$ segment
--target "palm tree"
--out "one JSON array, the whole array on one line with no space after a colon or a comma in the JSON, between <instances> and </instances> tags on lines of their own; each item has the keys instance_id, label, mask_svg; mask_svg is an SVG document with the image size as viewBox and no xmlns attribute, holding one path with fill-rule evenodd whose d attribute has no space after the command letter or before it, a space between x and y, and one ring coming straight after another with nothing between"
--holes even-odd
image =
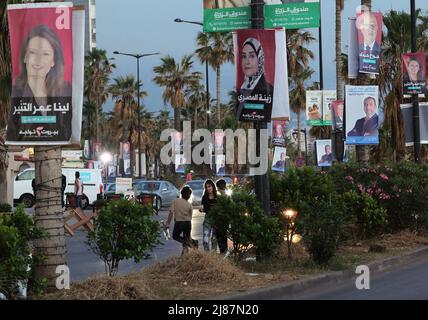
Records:
<instances>
[{"instance_id":1,"label":"palm tree","mask_svg":"<svg viewBox=\"0 0 428 320\"><path fill-rule=\"evenodd\" d=\"M404 156L405 149L404 142L404 127L399 106L401 102L402 90L401 54L410 51L411 47L411 16L407 13L392 10L384 15L384 24L387 30L383 37L383 46L379 80L381 97L384 103L384 120L382 133L383 131L386 135L385 139L389 140L387 144L383 143L383 147L389 144L392 149L392 155L385 154L387 157L391 157L394 161ZM421 10L417 10L417 46L419 51L428 51L428 41L424 33L428 28L428 17L422 16ZM379 152L384 153L384 151L378 150ZM378 149L382 146L381 144Z\"/></svg>"},{"instance_id":2,"label":"palm tree","mask_svg":"<svg viewBox=\"0 0 428 320\"><path fill-rule=\"evenodd\" d=\"M295 74L291 77L290 101L291 110L297 114L297 122L298 142L297 140L298 145L297 148L299 157L301 156L301 152L300 148L301 144L301 137L300 133L301 127L300 115L302 110L305 110L306 106L306 82L311 78L314 73L314 70L308 67L307 69L302 69L299 73Z\"/></svg>"},{"instance_id":3,"label":"palm tree","mask_svg":"<svg viewBox=\"0 0 428 320\"><path fill-rule=\"evenodd\" d=\"M102 112L102 106L107 100L109 96L109 88L108 84L111 75L116 66L111 61L107 56L107 54L105 50L93 48L85 57L85 68L84 75L85 73L84 93L87 101L96 105L95 122L95 140L99 139L99 119Z\"/></svg>"},{"instance_id":4,"label":"palm tree","mask_svg":"<svg viewBox=\"0 0 428 320\"><path fill-rule=\"evenodd\" d=\"M143 146L138 146L138 137L139 129L142 130L138 126L138 114L139 110L135 99L138 95L138 90L142 85L141 80L138 84L133 75L129 75L113 79L114 83L109 87L109 91L115 101L114 112L114 118L113 123L115 123L116 131L116 137L117 141L122 141L125 139L130 143L131 159L131 176L134 172L133 170L135 163L134 155L135 145L137 145L139 149ZM145 91L140 91L140 99L148 95Z\"/></svg>"},{"instance_id":5,"label":"palm tree","mask_svg":"<svg viewBox=\"0 0 428 320\"><path fill-rule=\"evenodd\" d=\"M195 84L185 89L186 107L186 111L187 115L193 118L193 122L192 127L195 131L198 127L198 124L202 123L205 124L208 122L206 120L208 115L205 111L205 115L201 110L206 109L206 94L204 86L199 83L195 83Z\"/></svg>"},{"instance_id":6,"label":"palm tree","mask_svg":"<svg viewBox=\"0 0 428 320\"><path fill-rule=\"evenodd\" d=\"M229 62L234 63L233 39L231 33L207 33L199 32L197 38L197 44L199 47L195 52L202 63L208 61L209 65L216 71L216 93L217 109L220 110L221 101L220 94L220 86L221 66L225 63ZM220 112L217 113L220 117Z\"/></svg>"},{"instance_id":7,"label":"palm tree","mask_svg":"<svg viewBox=\"0 0 428 320\"><path fill-rule=\"evenodd\" d=\"M201 73L197 72L190 72L193 66L192 55L187 55L183 56L179 64L174 58L168 55L168 56L161 58L162 64L153 68L153 70L157 75L152 80L161 87L164 87L163 100L165 104L170 103L174 110L174 127L177 131L181 131L180 110L182 108L186 105L185 96L185 89L191 86L198 84L201 78Z\"/></svg>"}]
</instances>

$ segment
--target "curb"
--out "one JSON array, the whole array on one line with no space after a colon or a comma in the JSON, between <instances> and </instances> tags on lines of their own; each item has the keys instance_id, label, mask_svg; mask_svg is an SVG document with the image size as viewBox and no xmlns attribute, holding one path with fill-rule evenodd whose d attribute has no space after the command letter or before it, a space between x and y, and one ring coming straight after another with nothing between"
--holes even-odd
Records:
<instances>
[{"instance_id":1,"label":"curb","mask_svg":"<svg viewBox=\"0 0 428 320\"><path fill-rule=\"evenodd\" d=\"M282 299L292 299L295 295L303 293L316 287L320 287L330 285L335 285L340 284L355 277L356 275L354 270L349 269L347 270L339 271L313 276L300 280L293 281L285 284L276 285L265 288L253 289L243 292L233 293L210 298L210 300L272 300L280 298ZM391 269L394 267L402 265L419 259L428 257L428 246L426 246L401 255L388 258L367 264L372 274L373 273L377 273Z\"/></svg>"}]
</instances>

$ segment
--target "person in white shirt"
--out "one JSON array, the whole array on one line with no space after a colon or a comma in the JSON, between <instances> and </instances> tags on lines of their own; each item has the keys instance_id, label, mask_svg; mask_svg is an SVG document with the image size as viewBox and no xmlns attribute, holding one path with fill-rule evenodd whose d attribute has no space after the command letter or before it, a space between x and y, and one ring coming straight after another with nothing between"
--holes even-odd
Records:
<instances>
[{"instance_id":1,"label":"person in white shirt","mask_svg":"<svg viewBox=\"0 0 428 320\"><path fill-rule=\"evenodd\" d=\"M81 209L83 208L82 205L83 188L83 184L81 180L80 179L80 172L76 172L75 175L74 192L76 197L77 207Z\"/></svg>"}]
</instances>

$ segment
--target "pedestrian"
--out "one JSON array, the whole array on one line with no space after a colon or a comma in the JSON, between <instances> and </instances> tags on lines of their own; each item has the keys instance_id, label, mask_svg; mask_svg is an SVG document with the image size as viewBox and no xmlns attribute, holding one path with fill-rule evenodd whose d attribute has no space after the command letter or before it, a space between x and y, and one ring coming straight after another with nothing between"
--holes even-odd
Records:
<instances>
[{"instance_id":1,"label":"pedestrian","mask_svg":"<svg viewBox=\"0 0 428 320\"><path fill-rule=\"evenodd\" d=\"M215 232L211 222L210 221L210 210L216 201L217 197L217 190L213 180L207 179L204 185L204 194L201 201L203 207L199 212L205 212L205 216L203 224L203 245L205 251L210 251L210 242L211 244L211 250L217 251L217 241L215 236Z\"/></svg>"},{"instance_id":2,"label":"pedestrian","mask_svg":"<svg viewBox=\"0 0 428 320\"><path fill-rule=\"evenodd\" d=\"M226 254L228 250L227 237L227 231L228 225L218 223L214 225L215 234L218 244L219 249L221 254ZM217 190L221 197L222 196L226 196L226 187L227 185L225 180L223 179L219 179L216 183Z\"/></svg>"},{"instance_id":3,"label":"pedestrian","mask_svg":"<svg viewBox=\"0 0 428 320\"><path fill-rule=\"evenodd\" d=\"M82 204L83 189L84 189L82 181L80 179L80 172L77 171L75 174L74 192L76 199L77 204L77 208L83 209Z\"/></svg>"},{"instance_id":4,"label":"pedestrian","mask_svg":"<svg viewBox=\"0 0 428 320\"><path fill-rule=\"evenodd\" d=\"M165 229L169 228L169 225L174 217L174 221L173 238L174 240L181 243L183 248L182 254L188 252L189 248L193 246L197 246L197 241L191 239L191 223L193 210L193 206L189 202L192 192L192 188L186 186L181 189L181 197L174 200L169 210L169 215L166 223L164 226Z\"/></svg>"},{"instance_id":5,"label":"pedestrian","mask_svg":"<svg viewBox=\"0 0 428 320\"><path fill-rule=\"evenodd\" d=\"M192 175L194 172L195 171L191 170L187 173L186 178L186 182L187 184L190 180L191 182L193 178Z\"/></svg>"}]
</instances>

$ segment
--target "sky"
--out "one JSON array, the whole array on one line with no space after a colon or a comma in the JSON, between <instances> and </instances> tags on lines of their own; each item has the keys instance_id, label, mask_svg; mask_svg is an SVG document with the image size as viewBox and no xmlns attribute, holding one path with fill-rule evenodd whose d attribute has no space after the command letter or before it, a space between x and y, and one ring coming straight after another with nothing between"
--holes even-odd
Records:
<instances>
[{"instance_id":1,"label":"sky","mask_svg":"<svg viewBox=\"0 0 428 320\"><path fill-rule=\"evenodd\" d=\"M196 37L198 32L202 30L201 26L191 24L174 22L175 18L192 21L203 22L203 0L96 0L96 9L97 47L106 50L109 56L115 58L116 69L112 78L132 74L136 77L136 58L117 55L112 55L115 50L128 53L144 53L161 52L159 56L144 57L140 61L140 79L143 83L143 89L149 94L142 102L148 111L155 112L170 107L164 105L162 97L163 89L152 82L154 76L153 67L159 65L161 56L171 55L178 61L184 54L192 54L196 49ZM321 0L323 59L324 90L332 90L336 89L335 72L335 0ZM235 88L235 66L231 64L222 66L221 75L221 99L223 103L229 100L227 93ZM410 12L410 0L373 0L373 11L387 12L391 9ZM356 9L361 0L345 0L345 7L342 17L342 51L347 52L346 45L348 37L347 19L351 16L355 16ZM319 81L319 49L318 40L310 47L316 55L311 67L317 71L314 75L312 81ZM215 96L215 71L210 68L209 75L211 96ZM428 0L416 0L416 7L421 9L428 13ZM205 66L200 64L196 57L194 71L198 71L205 75ZM110 110L114 104L110 100L105 106L105 110ZM315 38L318 38L318 29L309 29Z\"/></svg>"}]
</instances>

